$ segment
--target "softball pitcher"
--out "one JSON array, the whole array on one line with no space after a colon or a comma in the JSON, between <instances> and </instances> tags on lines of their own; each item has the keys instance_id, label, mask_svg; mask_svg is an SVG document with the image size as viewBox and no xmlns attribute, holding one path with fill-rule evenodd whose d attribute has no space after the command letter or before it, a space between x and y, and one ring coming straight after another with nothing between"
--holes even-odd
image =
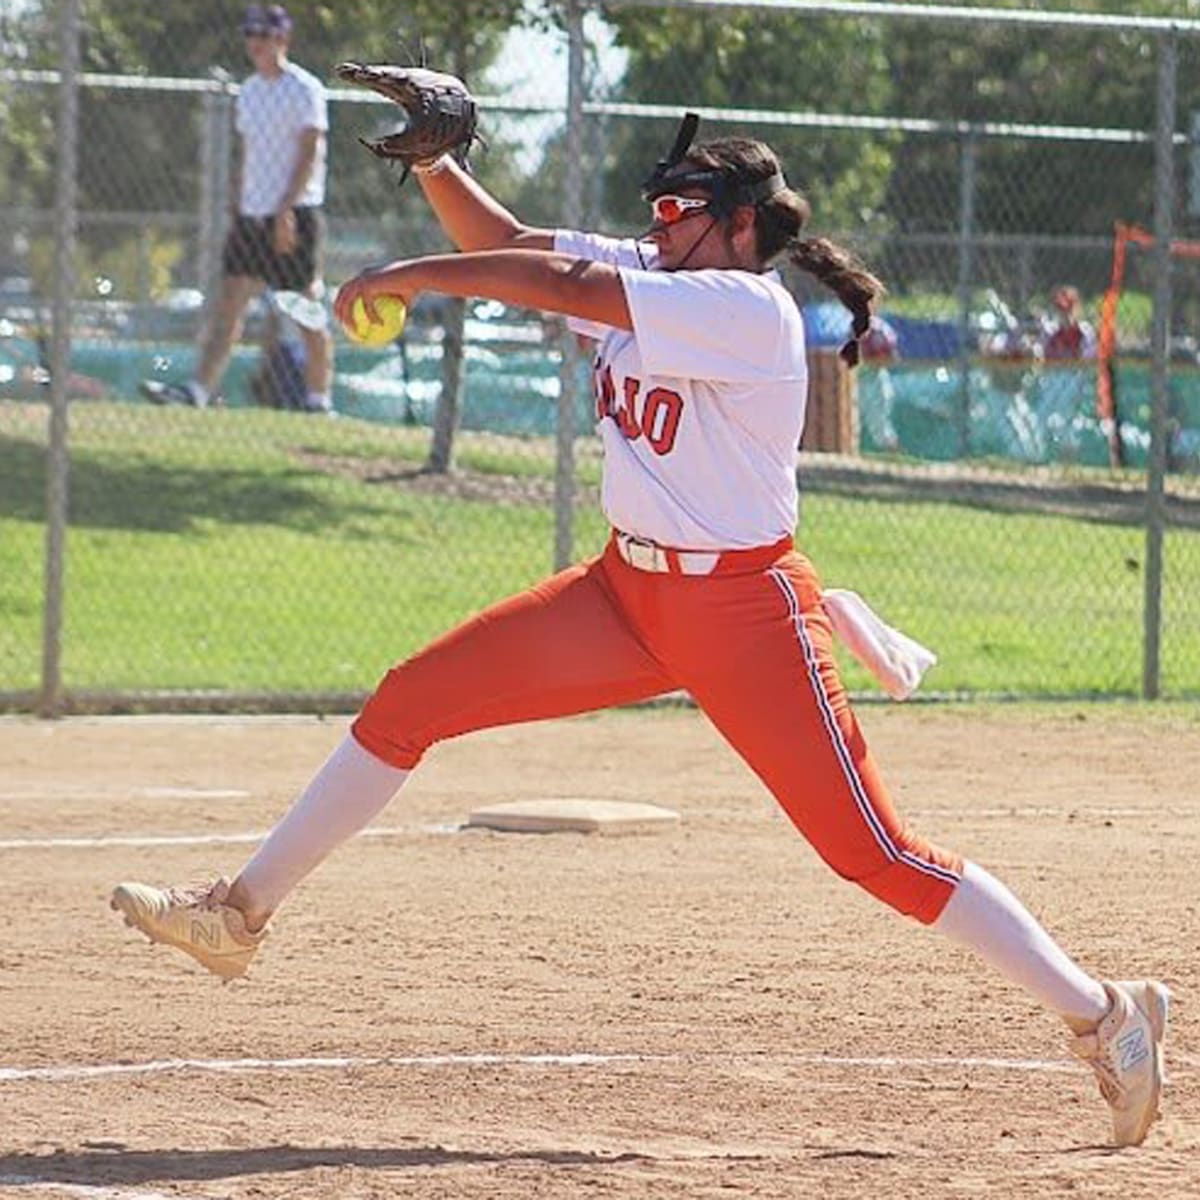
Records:
<instances>
[{"instance_id":1,"label":"softball pitcher","mask_svg":"<svg viewBox=\"0 0 1200 1200\"><path fill-rule=\"evenodd\" d=\"M796 454L805 417L806 361L802 317L772 263L784 256L836 292L853 316L853 335L842 354L853 365L881 288L879 281L837 244L804 235L810 206L786 181L775 153L761 141L728 137L692 145L696 119L688 117L673 148L642 186L654 223L639 241L525 227L447 155L416 165L422 191L460 253L398 262L364 272L340 289L335 310L345 320L353 303L394 295L409 304L423 291L492 299L566 315L575 330L595 338L595 415L604 450L602 504L613 531L602 553L485 610L386 673L344 740L237 877L198 891L121 883L112 904L152 939L177 946L226 979L242 974L262 942L270 916L301 878L381 811L434 743L487 727L574 714L686 689L833 870L888 905L969 947L1069 1023L1074 1052L1094 1069L1111 1110L1115 1143L1141 1143L1159 1110L1168 992L1156 981L1100 982L1074 963L1009 890L983 869L916 836L899 817L852 711L835 663L830 622L814 566L791 542L797 518Z\"/></svg>"}]
</instances>

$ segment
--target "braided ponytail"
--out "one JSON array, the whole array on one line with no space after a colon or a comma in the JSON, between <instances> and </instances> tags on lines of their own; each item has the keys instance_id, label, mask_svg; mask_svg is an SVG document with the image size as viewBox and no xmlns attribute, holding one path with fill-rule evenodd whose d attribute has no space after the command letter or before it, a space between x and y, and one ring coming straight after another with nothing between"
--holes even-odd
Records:
<instances>
[{"instance_id":1,"label":"braided ponytail","mask_svg":"<svg viewBox=\"0 0 1200 1200\"><path fill-rule=\"evenodd\" d=\"M832 290L852 314L852 335L839 351L842 359L853 368L860 360L859 340L868 332L875 304L885 291L883 283L851 252L827 239L800 237L811 215L810 203L801 192L786 187L756 205L756 247L759 258L766 264L785 252L790 261ZM753 139L730 137L703 142L688 149L687 162L695 167L719 170L735 183L750 184L765 180L781 169L777 155L766 143Z\"/></svg>"},{"instance_id":2,"label":"braided ponytail","mask_svg":"<svg viewBox=\"0 0 1200 1200\"><path fill-rule=\"evenodd\" d=\"M819 238L796 238L788 243L787 250L790 261L816 278L832 290L852 314L852 336L840 349L840 357L852 368L860 362L859 341L869 330L875 304L884 291L883 283L868 270L855 255L827 239Z\"/></svg>"}]
</instances>

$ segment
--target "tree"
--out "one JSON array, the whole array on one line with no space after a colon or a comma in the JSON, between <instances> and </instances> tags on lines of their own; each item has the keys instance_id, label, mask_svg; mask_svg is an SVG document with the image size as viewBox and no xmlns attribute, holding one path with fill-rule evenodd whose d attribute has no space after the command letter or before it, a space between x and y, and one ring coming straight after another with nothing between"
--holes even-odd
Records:
<instances>
[{"instance_id":1,"label":"tree","mask_svg":"<svg viewBox=\"0 0 1200 1200\"><path fill-rule=\"evenodd\" d=\"M997 23L945 24L903 20L892 23L887 54L898 112L906 117L994 124L1023 124L1128 129L1152 133L1156 120L1158 49L1153 36L1066 29L1031 30ZM1154 207L1154 145L1085 140L984 136L976 141L975 227L981 233L1109 237L1116 219L1150 223ZM910 134L899 148L885 204L898 231L955 232L958 225L963 141L957 136ZM1033 264L1030 286L1040 292L1069 266L1092 277L1078 280L1093 291L1104 285L1105 255L1041 251ZM1178 83L1178 121L1200 104L1200 77L1186 66L1195 44L1184 40ZM1196 7L1187 0L1147 0L1136 7L1146 16L1193 17ZM1071 12L1129 15L1126 0L1074 0Z\"/></svg>"},{"instance_id":2,"label":"tree","mask_svg":"<svg viewBox=\"0 0 1200 1200\"><path fill-rule=\"evenodd\" d=\"M89 87L81 111L80 164L80 206L126 211L189 211L200 188L200 105L194 93L156 93ZM319 77L332 82L335 64L347 58L377 61L417 61L423 46L432 65L459 64L469 78L481 73L497 52L504 32L525 17L523 0L462 0L451 6L436 0L413 0L405 5L403 26L396 23L389 0L346 0L335 5L314 0L290 0L295 58ZM86 6L81 69L118 75L152 75L205 80L217 69L236 81L249 72L239 27L245 5L234 0L198 5L163 4L160 0L94 0ZM334 214L377 210L383 192L379 166L360 151L355 141L372 113L384 120L397 119L387 109L363 106L364 121L336 121L330 133L330 161L339 163L337 186L331 190L330 207ZM50 69L58 64L53 0L35 0L22 19L26 64ZM14 100L29 96L38 110L38 123L26 117L0 144L53 146L53 107L45 84L14 91ZM40 155L18 178L39 206L51 205L53 182L48 155ZM7 201L14 181L0 177L0 200Z\"/></svg>"},{"instance_id":3,"label":"tree","mask_svg":"<svg viewBox=\"0 0 1200 1200\"><path fill-rule=\"evenodd\" d=\"M935 121L1081 125L1152 130L1155 117L1157 50L1146 36L1065 30L1037 30L995 22L970 24L895 18L850 21L776 12L637 9L620 5L608 13L631 60L616 98L685 106L705 105L909 117ZM911 235L958 235L962 142L957 134L795 131L752 123L748 132L765 137L781 151L790 178L808 192L814 204L814 226L871 246L871 259L913 286L944 286L957 267L942 247L916 248ZM976 223L983 232L1107 236L1117 215L1148 222L1153 206L1153 147L1148 145L1008 137L982 139L977 146ZM615 120L605 170L611 217L633 229L647 221L636 199L637 183L671 143L673 122ZM1195 70L1196 43L1182 40L1179 80L1180 121L1200 104L1200 71ZM1137 6L1144 14L1195 17L1195 0L1148 0ZM1078 0L1070 10L1128 15L1128 0ZM733 130L709 123L700 136ZM995 0L964 0L977 7Z\"/></svg>"},{"instance_id":4,"label":"tree","mask_svg":"<svg viewBox=\"0 0 1200 1200\"><path fill-rule=\"evenodd\" d=\"M609 13L617 32L617 43L629 52L629 66L616 98L685 108L699 106L770 109L792 112L876 113L888 111L893 102L884 26L876 22L745 11L639 10L621 6ZM790 182L808 195L814 206L815 225L826 230L857 230L880 204L891 168L893 139L886 135L836 133L783 126L764 127L751 121L745 126L710 123L701 128L700 138L737 133L764 137L780 152ZM669 147L676 126L674 120L625 122L613 131L606 162L611 215L640 229L648 222L637 185Z\"/></svg>"},{"instance_id":5,"label":"tree","mask_svg":"<svg viewBox=\"0 0 1200 1200\"><path fill-rule=\"evenodd\" d=\"M889 56L901 114L977 122L1130 128L1150 132L1155 121L1157 55L1153 41L1144 37L1058 29L1038 32L998 25L933 27L898 21ZM982 165L980 218L989 228L1071 232L1110 228L1113 208L1145 211L1147 175L1118 167L1124 152L1101 143L1062 141L1047 143L1017 138L994 141ZM1074 11L1120 11L1122 6L1079 0ZM920 155L910 151L905 166L911 172L923 166ZM1197 95L1196 86L1181 78L1181 99ZM1186 4L1159 5L1180 15Z\"/></svg>"},{"instance_id":6,"label":"tree","mask_svg":"<svg viewBox=\"0 0 1200 1200\"><path fill-rule=\"evenodd\" d=\"M176 230L196 212L202 192L204 101L192 90L153 92L89 86L80 107L78 193L81 212L161 214L163 223ZM419 62L456 72L469 81L481 77L511 27L533 18L523 0L406 0L401 22L389 0L289 0L295 60L329 83L341 60ZM218 0L203 4L175 4L154 0L91 0L85 8L81 66L87 72L209 79L216 69L235 81L249 73L239 25L246 9L243 0ZM374 121L395 124L402 118L395 109L365 105L335 107L328 146L333 173L327 209L335 219L374 213L372 225L388 227L393 253L427 251L441 242L437 227L414 182L398 196L384 168L356 144ZM0 205L50 209L53 203L54 106L48 85L30 85L0 96L0 114L6 126L0 147ZM430 466L448 470L461 405L463 304L446 305L442 391ZM56 0L31 0L19 17L0 25L0 45L19 45L26 66L52 68L57 65ZM81 262L135 263L137 255L113 253L113 228L85 223L80 231ZM505 177L507 162L502 143L478 162L482 177ZM118 279L118 295L133 296L135 289L132 279ZM143 218L129 236L131 244L144 244Z\"/></svg>"},{"instance_id":7,"label":"tree","mask_svg":"<svg viewBox=\"0 0 1200 1200\"><path fill-rule=\"evenodd\" d=\"M501 35L527 14L521 0L470 0L451 7L434 0L409 5L408 20L419 31L432 63L468 81L480 76L499 48ZM441 305L443 335L442 339L441 380L426 471L445 474L454 467L454 443L461 421L465 382L464 367L466 300L447 297Z\"/></svg>"}]
</instances>

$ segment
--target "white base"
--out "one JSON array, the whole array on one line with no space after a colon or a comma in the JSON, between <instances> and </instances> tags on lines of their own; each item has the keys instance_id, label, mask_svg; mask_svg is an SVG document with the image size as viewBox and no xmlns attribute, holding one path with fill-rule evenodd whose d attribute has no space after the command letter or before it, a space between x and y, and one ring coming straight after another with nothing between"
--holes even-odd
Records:
<instances>
[{"instance_id":1,"label":"white base","mask_svg":"<svg viewBox=\"0 0 1200 1200\"><path fill-rule=\"evenodd\" d=\"M545 833L549 832L616 833L641 832L672 828L680 822L680 815L673 810L651 804L585 799L540 799L501 804L473 811L469 817L466 826L508 832Z\"/></svg>"}]
</instances>

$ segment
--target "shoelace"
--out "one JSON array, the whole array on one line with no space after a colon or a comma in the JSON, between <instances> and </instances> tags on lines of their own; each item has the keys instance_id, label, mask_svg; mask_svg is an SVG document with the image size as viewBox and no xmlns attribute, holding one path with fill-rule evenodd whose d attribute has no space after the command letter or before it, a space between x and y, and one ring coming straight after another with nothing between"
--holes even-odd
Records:
<instances>
[{"instance_id":1,"label":"shoelace","mask_svg":"<svg viewBox=\"0 0 1200 1200\"><path fill-rule=\"evenodd\" d=\"M1116 1063L1112 1053L1112 1043L1101 1038L1097 1032L1077 1037L1074 1042L1073 1047L1076 1056L1086 1062L1096 1075L1102 1096L1109 1104L1114 1105L1124 1096L1125 1091L1120 1082Z\"/></svg>"},{"instance_id":2,"label":"shoelace","mask_svg":"<svg viewBox=\"0 0 1200 1200\"><path fill-rule=\"evenodd\" d=\"M221 881L206 881L190 884L164 887L163 892L171 906L216 908L220 902L216 896Z\"/></svg>"}]
</instances>

